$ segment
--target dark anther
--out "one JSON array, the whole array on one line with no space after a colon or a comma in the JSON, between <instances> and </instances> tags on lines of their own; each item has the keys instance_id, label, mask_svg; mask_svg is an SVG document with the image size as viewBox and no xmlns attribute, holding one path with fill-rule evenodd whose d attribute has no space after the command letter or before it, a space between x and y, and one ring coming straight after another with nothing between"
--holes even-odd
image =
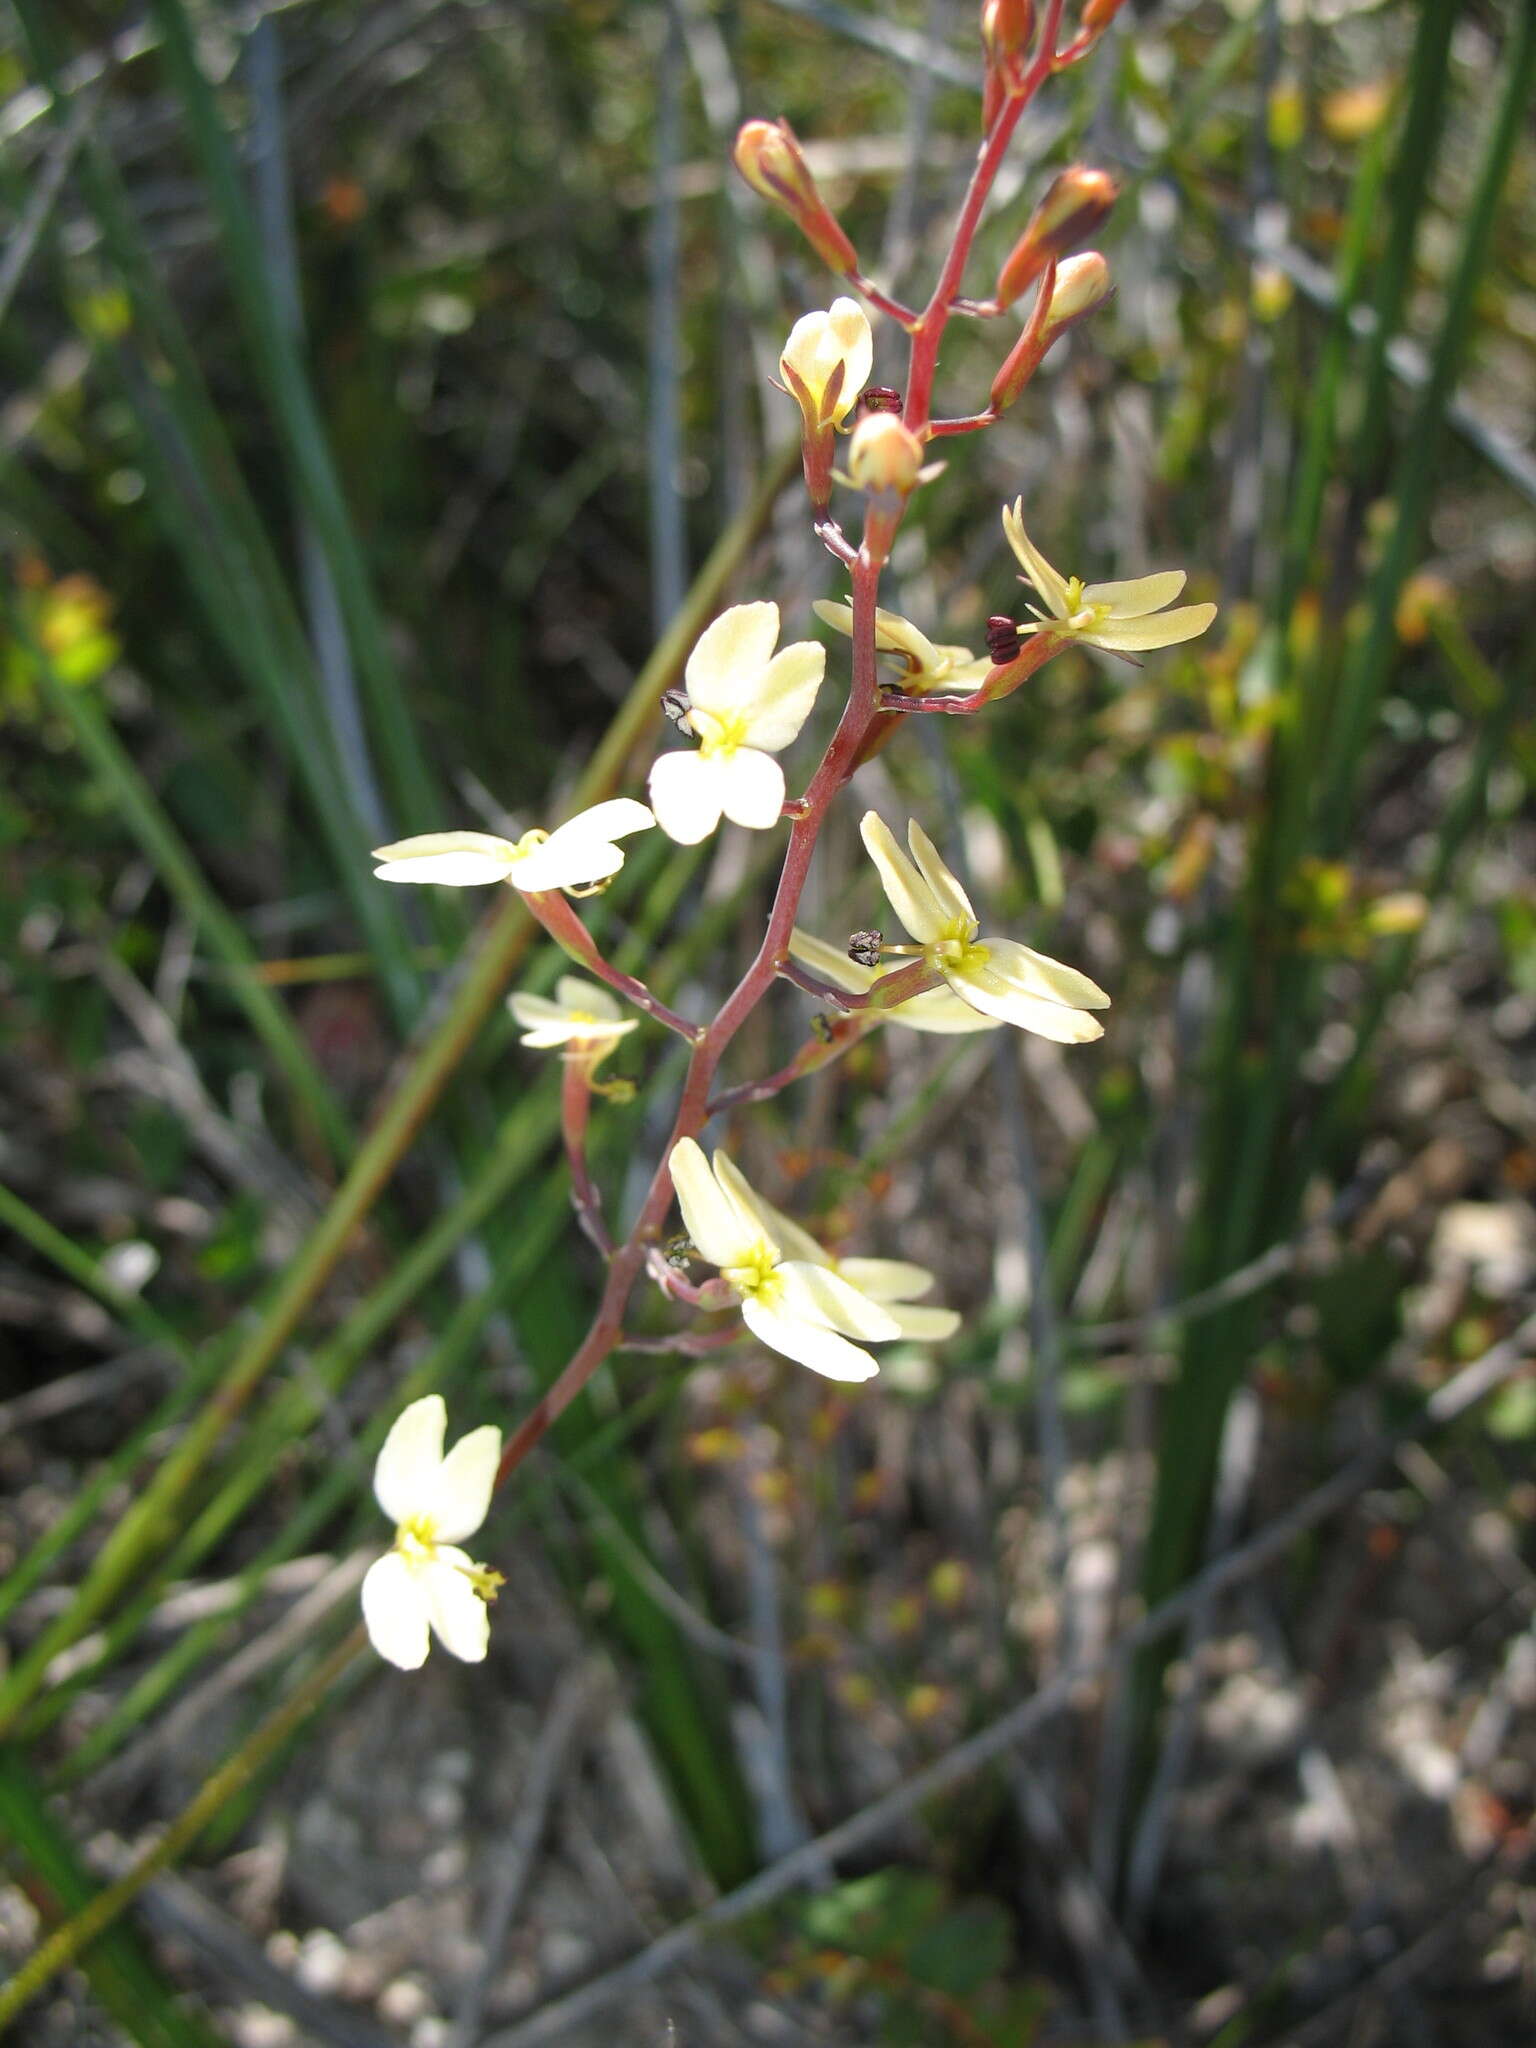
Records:
<instances>
[{"instance_id":1,"label":"dark anther","mask_svg":"<svg viewBox=\"0 0 1536 2048\"><path fill-rule=\"evenodd\" d=\"M1013 619L1003 615L995 615L987 620L985 636L989 652L995 664L1006 664L1017 658L1021 650L1019 627Z\"/></svg>"},{"instance_id":2,"label":"dark anther","mask_svg":"<svg viewBox=\"0 0 1536 2048\"><path fill-rule=\"evenodd\" d=\"M679 1271L686 1270L694 1254L694 1248L687 1234L679 1233L668 1239L663 1247L663 1256L670 1267Z\"/></svg>"},{"instance_id":3,"label":"dark anther","mask_svg":"<svg viewBox=\"0 0 1536 2048\"><path fill-rule=\"evenodd\" d=\"M664 692L660 700L660 707L665 717L680 730L691 730L688 721L690 701L686 692L680 688L672 688Z\"/></svg>"},{"instance_id":4,"label":"dark anther","mask_svg":"<svg viewBox=\"0 0 1536 2048\"><path fill-rule=\"evenodd\" d=\"M809 1027L812 1037L825 1046L832 1045L835 1037L835 1024L833 1019L825 1013L816 1013L811 1016Z\"/></svg>"},{"instance_id":5,"label":"dark anther","mask_svg":"<svg viewBox=\"0 0 1536 2048\"><path fill-rule=\"evenodd\" d=\"M860 402L862 413L866 415L872 413L899 413L903 402L901 392L891 387L867 387L863 393Z\"/></svg>"},{"instance_id":6,"label":"dark anther","mask_svg":"<svg viewBox=\"0 0 1536 2048\"><path fill-rule=\"evenodd\" d=\"M880 963L882 948L882 934L878 929L856 931L850 935L847 949L849 958L855 963L868 968L876 968Z\"/></svg>"}]
</instances>

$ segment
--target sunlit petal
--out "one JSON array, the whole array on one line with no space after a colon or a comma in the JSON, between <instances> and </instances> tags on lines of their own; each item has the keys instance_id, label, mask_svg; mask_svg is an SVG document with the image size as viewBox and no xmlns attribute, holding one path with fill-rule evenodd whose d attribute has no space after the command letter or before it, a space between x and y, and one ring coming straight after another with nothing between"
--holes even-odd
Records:
<instances>
[{"instance_id":1,"label":"sunlit petal","mask_svg":"<svg viewBox=\"0 0 1536 2048\"><path fill-rule=\"evenodd\" d=\"M769 601L747 603L731 607L710 623L696 643L684 670L689 700L719 714L741 709L754 682L771 661L781 625L777 604Z\"/></svg>"},{"instance_id":2,"label":"sunlit petal","mask_svg":"<svg viewBox=\"0 0 1536 2048\"><path fill-rule=\"evenodd\" d=\"M1084 604L1108 604L1115 619L1129 619L1141 617L1171 604L1183 590L1187 577L1183 570L1154 573L1137 579L1090 584L1083 589Z\"/></svg>"},{"instance_id":3,"label":"sunlit petal","mask_svg":"<svg viewBox=\"0 0 1536 2048\"><path fill-rule=\"evenodd\" d=\"M747 741L753 746L775 753L794 742L812 709L824 675L826 651L819 643L804 641L785 646L761 671L743 702Z\"/></svg>"},{"instance_id":4,"label":"sunlit petal","mask_svg":"<svg viewBox=\"0 0 1536 2048\"><path fill-rule=\"evenodd\" d=\"M942 905L877 813L870 811L861 820L861 837L878 870L889 902L913 939L926 943L942 937L945 921Z\"/></svg>"},{"instance_id":5,"label":"sunlit petal","mask_svg":"<svg viewBox=\"0 0 1536 2048\"><path fill-rule=\"evenodd\" d=\"M988 938L988 967L1020 993L1080 1008L1090 1009L1110 1007L1111 998L1086 975L1012 940Z\"/></svg>"},{"instance_id":6,"label":"sunlit petal","mask_svg":"<svg viewBox=\"0 0 1536 2048\"><path fill-rule=\"evenodd\" d=\"M1003 512L1004 531L1011 547L1029 579L1053 615L1058 618L1068 617L1068 596L1066 580L1045 560L1028 536L1022 522L1022 498Z\"/></svg>"},{"instance_id":7,"label":"sunlit petal","mask_svg":"<svg viewBox=\"0 0 1536 2048\"><path fill-rule=\"evenodd\" d=\"M946 922L964 922L975 928L977 921L973 908L958 879L942 861L931 841L916 820L909 820L908 843L914 861L942 911Z\"/></svg>"},{"instance_id":8,"label":"sunlit petal","mask_svg":"<svg viewBox=\"0 0 1536 2048\"><path fill-rule=\"evenodd\" d=\"M978 1009L999 1020L1060 1043L1086 1043L1103 1036L1103 1027L1089 1012L1021 993L987 966L948 971L945 976L955 993Z\"/></svg>"},{"instance_id":9,"label":"sunlit petal","mask_svg":"<svg viewBox=\"0 0 1536 2048\"><path fill-rule=\"evenodd\" d=\"M881 1258L850 1256L838 1260L838 1272L856 1288L870 1299L887 1304L912 1300L927 1294L935 1284L935 1277L928 1269L911 1262Z\"/></svg>"},{"instance_id":10,"label":"sunlit petal","mask_svg":"<svg viewBox=\"0 0 1536 2048\"><path fill-rule=\"evenodd\" d=\"M441 1460L447 1413L442 1397L433 1393L410 1404L398 1415L382 1446L375 1466L374 1485L376 1500L388 1519L398 1525L426 1512Z\"/></svg>"},{"instance_id":11,"label":"sunlit petal","mask_svg":"<svg viewBox=\"0 0 1536 2048\"><path fill-rule=\"evenodd\" d=\"M776 1271L782 1290L781 1303L785 1312L807 1321L822 1323L847 1335L871 1341L889 1341L900 1333L889 1310L861 1293L853 1284L821 1263L786 1261Z\"/></svg>"},{"instance_id":12,"label":"sunlit petal","mask_svg":"<svg viewBox=\"0 0 1536 2048\"><path fill-rule=\"evenodd\" d=\"M851 960L846 952L796 926L791 933L788 945L790 955L817 977L849 993L865 993L878 976L880 970L866 968Z\"/></svg>"},{"instance_id":13,"label":"sunlit petal","mask_svg":"<svg viewBox=\"0 0 1536 2048\"><path fill-rule=\"evenodd\" d=\"M1090 644L1125 652L1147 651L1188 641L1205 632L1216 616L1217 606L1210 602L1175 609L1141 620L1120 621L1110 617L1082 637Z\"/></svg>"},{"instance_id":14,"label":"sunlit petal","mask_svg":"<svg viewBox=\"0 0 1536 2048\"><path fill-rule=\"evenodd\" d=\"M371 857L381 863L373 878L399 883L426 883L452 887L482 886L506 880L516 858L515 847L503 838L470 831L420 835L374 849Z\"/></svg>"},{"instance_id":15,"label":"sunlit petal","mask_svg":"<svg viewBox=\"0 0 1536 2048\"><path fill-rule=\"evenodd\" d=\"M456 1443L439 1465L431 1486L427 1512L438 1542L454 1544L475 1532L484 1521L490 1505L501 1453L501 1432L496 1426L486 1425L469 1432Z\"/></svg>"},{"instance_id":16,"label":"sunlit petal","mask_svg":"<svg viewBox=\"0 0 1536 2048\"><path fill-rule=\"evenodd\" d=\"M462 1567L472 1564L463 1554L441 1548L435 1561L423 1570L428 1613L432 1630L450 1653L466 1662L483 1662L488 1650L489 1616L487 1605Z\"/></svg>"},{"instance_id":17,"label":"sunlit petal","mask_svg":"<svg viewBox=\"0 0 1536 2048\"><path fill-rule=\"evenodd\" d=\"M742 1302L742 1316L748 1327L766 1346L830 1379L846 1383L860 1382L875 1376L879 1368L870 1354L829 1329L799 1320L754 1298Z\"/></svg>"},{"instance_id":18,"label":"sunlit petal","mask_svg":"<svg viewBox=\"0 0 1536 2048\"><path fill-rule=\"evenodd\" d=\"M721 1187L697 1141L684 1137L672 1150L669 1168L687 1232L695 1247L707 1262L721 1268L734 1265L750 1252L758 1234L754 1223L750 1224L728 1192Z\"/></svg>"},{"instance_id":19,"label":"sunlit petal","mask_svg":"<svg viewBox=\"0 0 1536 2048\"><path fill-rule=\"evenodd\" d=\"M766 830L779 823L786 791L783 769L772 755L747 746L708 764L714 768L721 806L731 821L749 829Z\"/></svg>"},{"instance_id":20,"label":"sunlit petal","mask_svg":"<svg viewBox=\"0 0 1536 2048\"><path fill-rule=\"evenodd\" d=\"M717 828L722 814L724 794L720 772L721 760L691 750L661 754L651 768L647 789L661 830L679 844L699 844Z\"/></svg>"},{"instance_id":21,"label":"sunlit petal","mask_svg":"<svg viewBox=\"0 0 1536 2048\"><path fill-rule=\"evenodd\" d=\"M374 1649L390 1663L406 1671L421 1668L429 1651L429 1606L426 1587L398 1553L391 1551L370 1566L360 1590L365 1624Z\"/></svg>"}]
</instances>

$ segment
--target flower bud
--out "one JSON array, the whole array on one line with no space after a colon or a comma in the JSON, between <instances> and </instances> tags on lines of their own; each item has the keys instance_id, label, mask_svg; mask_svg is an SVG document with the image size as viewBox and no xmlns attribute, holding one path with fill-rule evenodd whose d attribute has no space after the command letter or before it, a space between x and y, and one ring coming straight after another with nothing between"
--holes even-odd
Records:
<instances>
[{"instance_id":1,"label":"flower bud","mask_svg":"<svg viewBox=\"0 0 1536 2048\"><path fill-rule=\"evenodd\" d=\"M1099 252L1091 251L1064 260L1055 271L1048 304L1042 308L1038 302L1025 330L994 379L990 396L991 411L997 415L1016 400L1050 347L1062 333L1101 304L1112 288L1108 264Z\"/></svg>"},{"instance_id":2,"label":"flower bud","mask_svg":"<svg viewBox=\"0 0 1536 2048\"><path fill-rule=\"evenodd\" d=\"M1111 276L1106 259L1098 251L1087 251L1067 259L1058 266L1041 339L1046 348L1066 329L1097 308L1108 297L1111 287Z\"/></svg>"},{"instance_id":3,"label":"flower bud","mask_svg":"<svg viewBox=\"0 0 1536 2048\"><path fill-rule=\"evenodd\" d=\"M981 12L981 35L989 66L1016 63L1026 55L1034 36L1035 12L1033 0L984 0Z\"/></svg>"},{"instance_id":4,"label":"flower bud","mask_svg":"<svg viewBox=\"0 0 1536 2048\"><path fill-rule=\"evenodd\" d=\"M1110 25L1125 3L1125 0L1084 0L1081 16L1082 27L1085 33L1096 36Z\"/></svg>"},{"instance_id":5,"label":"flower bud","mask_svg":"<svg viewBox=\"0 0 1536 2048\"><path fill-rule=\"evenodd\" d=\"M852 274L858 267L856 250L823 199L796 137L786 122L754 119L742 125L734 145L734 162L751 187L790 217L829 267L840 274Z\"/></svg>"},{"instance_id":6,"label":"flower bud","mask_svg":"<svg viewBox=\"0 0 1536 2048\"><path fill-rule=\"evenodd\" d=\"M917 484L923 461L923 442L893 414L877 413L866 416L855 429L849 446L848 473L855 486L875 496L893 493L906 497Z\"/></svg>"},{"instance_id":7,"label":"flower bud","mask_svg":"<svg viewBox=\"0 0 1536 2048\"><path fill-rule=\"evenodd\" d=\"M1076 164L1061 173L1051 184L1001 269L995 296L1000 307L1010 305L1050 262L1059 260L1100 225L1109 212L1119 191L1116 182L1105 172Z\"/></svg>"}]
</instances>

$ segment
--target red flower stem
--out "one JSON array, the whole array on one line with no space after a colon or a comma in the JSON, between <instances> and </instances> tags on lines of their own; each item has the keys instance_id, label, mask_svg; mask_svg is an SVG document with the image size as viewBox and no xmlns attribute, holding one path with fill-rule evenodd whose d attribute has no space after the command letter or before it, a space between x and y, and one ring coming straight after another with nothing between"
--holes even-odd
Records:
<instances>
[{"instance_id":1,"label":"red flower stem","mask_svg":"<svg viewBox=\"0 0 1536 2048\"><path fill-rule=\"evenodd\" d=\"M850 1016L840 1016L831 1022L832 1035L826 1039L815 1037L808 1039L790 1062L775 1073L721 1092L711 1097L707 1108L710 1117L771 1098L793 1083L808 1076L841 1056L859 1042L876 1020Z\"/></svg>"},{"instance_id":2,"label":"red flower stem","mask_svg":"<svg viewBox=\"0 0 1536 2048\"><path fill-rule=\"evenodd\" d=\"M586 1141L589 1119L593 1062L591 1054L567 1053L563 1059L561 1102L562 1136L570 1173L572 1204L581 1227L603 1257L610 1257L613 1249L597 1191L589 1173L586 1156Z\"/></svg>"},{"instance_id":3,"label":"red flower stem","mask_svg":"<svg viewBox=\"0 0 1536 2048\"><path fill-rule=\"evenodd\" d=\"M963 418L949 419L932 422L928 430L930 439L934 439L982 430L994 425L999 415L990 410L984 413Z\"/></svg>"},{"instance_id":4,"label":"red flower stem","mask_svg":"<svg viewBox=\"0 0 1536 2048\"><path fill-rule=\"evenodd\" d=\"M860 272L846 273L848 281L875 309L891 318L909 332L914 331L918 318L914 311L883 292Z\"/></svg>"},{"instance_id":5,"label":"red flower stem","mask_svg":"<svg viewBox=\"0 0 1536 2048\"><path fill-rule=\"evenodd\" d=\"M587 1337L507 1442L496 1478L502 1485L581 1390L620 1340L627 1299L665 1220L673 1198L669 1156L680 1138L696 1135L708 1118L711 1083L729 1043L789 961L788 944L818 838L833 799L855 769L883 710L877 672L875 631L880 564L863 546L849 566L852 586L853 683L840 722L804 797L804 814L791 821L789 843L764 936L756 956L710 1025L696 1037L670 1137L633 1228L610 1258L607 1281ZM983 209L1019 117L1052 68L1063 0L1048 0L1036 61L1005 105L979 153L948 256L928 306L913 328L904 421L915 432L927 428L938 350ZM643 1006L658 1016L663 1009L644 991ZM695 1029L677 1018L672 1027L687 1035ZM600 972L595 959L578 950L576 956ZM587 938L573 915L569 921Z\"/></svg>"},{"instance_id":6,"label":"red flower stem","mask_svg":"<svg viewBox=\"0 0 1536 2048\"><path fill-rule=\"evenodd\" d=\"M943 984L943 977L923 959L879 977L862 995L847 991L812 974L790 959L780 969L781 975L818 1000L830 1002L845 1011L881 1013Z\"/></svg>"},{"instance_id":7,"label":"red flower stem","mask_svg":"<svg viewBox=\"0 0 1536 2048\"><path fill-rule=\"evenodd\" d=\"M693 1045L703 1038L703 1029L656 998L643 983L608 964L588 931L562 892L527 892L523 898L534 916L567 954L627 999Z\"/></svg>"},{"instance_id":8,"label":"red flower stem","mask_svg":"<svg viewBox=\"0 0 1536 2048\"><path fill-rule=\"evenodd\" d=\"M914 328L912 358L903 417L909 429L922 434L929 425L933 382L943 335L951 315L982 212L1021 114L1054 67L1054 47L1065 0L1048 0L1036 58L1015 92L1011 93L982 144L956 226L952 243L932 296Z\"/></svg>"}]
</instances>

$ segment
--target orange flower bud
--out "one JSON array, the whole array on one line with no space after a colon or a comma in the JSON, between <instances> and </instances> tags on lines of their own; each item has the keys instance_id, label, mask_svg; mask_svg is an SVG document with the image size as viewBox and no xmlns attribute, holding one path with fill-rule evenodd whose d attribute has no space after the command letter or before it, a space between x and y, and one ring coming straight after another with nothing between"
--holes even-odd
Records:
<instances>
[{"instance_id":1,"label":"orange flower bud","mask_svg":"<svg viewBox=\"0 0 1536 2048\"><path fill-rule=\"evenodd\" d=\"M874 495L894 492L904 497L916 486L923 463L923 442L892 413L877 413L866 416L856 428L850 442L848 462L850 478L856 486Z\"/></svg>"},{"instance_id":2,"label":"orange flower bud","mask_svg":"<svg viewBox=\"0 0 1536 2048\"><path fill-rule=\"evenodd\" d=\"M984 0L981 12L981 35L989 65L1005 64L1024 58L1033 39L1035 27L1035 11L1033 0Z\"/></svg>"},{"instance_id":3,"label":"orange flower bud","mask_svg":"<svg viewBox=\"0 0 1536 2048\"><path fill-rule=\"evenodd\" d=\"M1125 0L1084 0L1081 16L1082 25L1085 32L1097 35L1108 27L1125 4Z\"/></svg>"},{"instance_id":4,"label":"orange flower bud","mask_svg":"<svg viewBox=\"0 0 1536 2048\"><path fill-rule=\"evenodd\" d=\"M829 267L840 274L853 274L859 263L853 245L823 199L795 135L786 122L754 119L741 126L734 147L734 162L751 187L790 217Z\"/></svg>"},{"instance_id":5,"label":"orange flower bud","mask_svg":"<svg viewBox=\"0 0 1536 2048\"><path fill-rule=\"evenodd\" d=\"M1012 303L1051 261L1058 261L1102 223L1118 195L1118 185L1108 173L1076 164L1061 173L1050 186L1001 269L995 296L1000 307Z\"/></svg>"}]
</instances>

